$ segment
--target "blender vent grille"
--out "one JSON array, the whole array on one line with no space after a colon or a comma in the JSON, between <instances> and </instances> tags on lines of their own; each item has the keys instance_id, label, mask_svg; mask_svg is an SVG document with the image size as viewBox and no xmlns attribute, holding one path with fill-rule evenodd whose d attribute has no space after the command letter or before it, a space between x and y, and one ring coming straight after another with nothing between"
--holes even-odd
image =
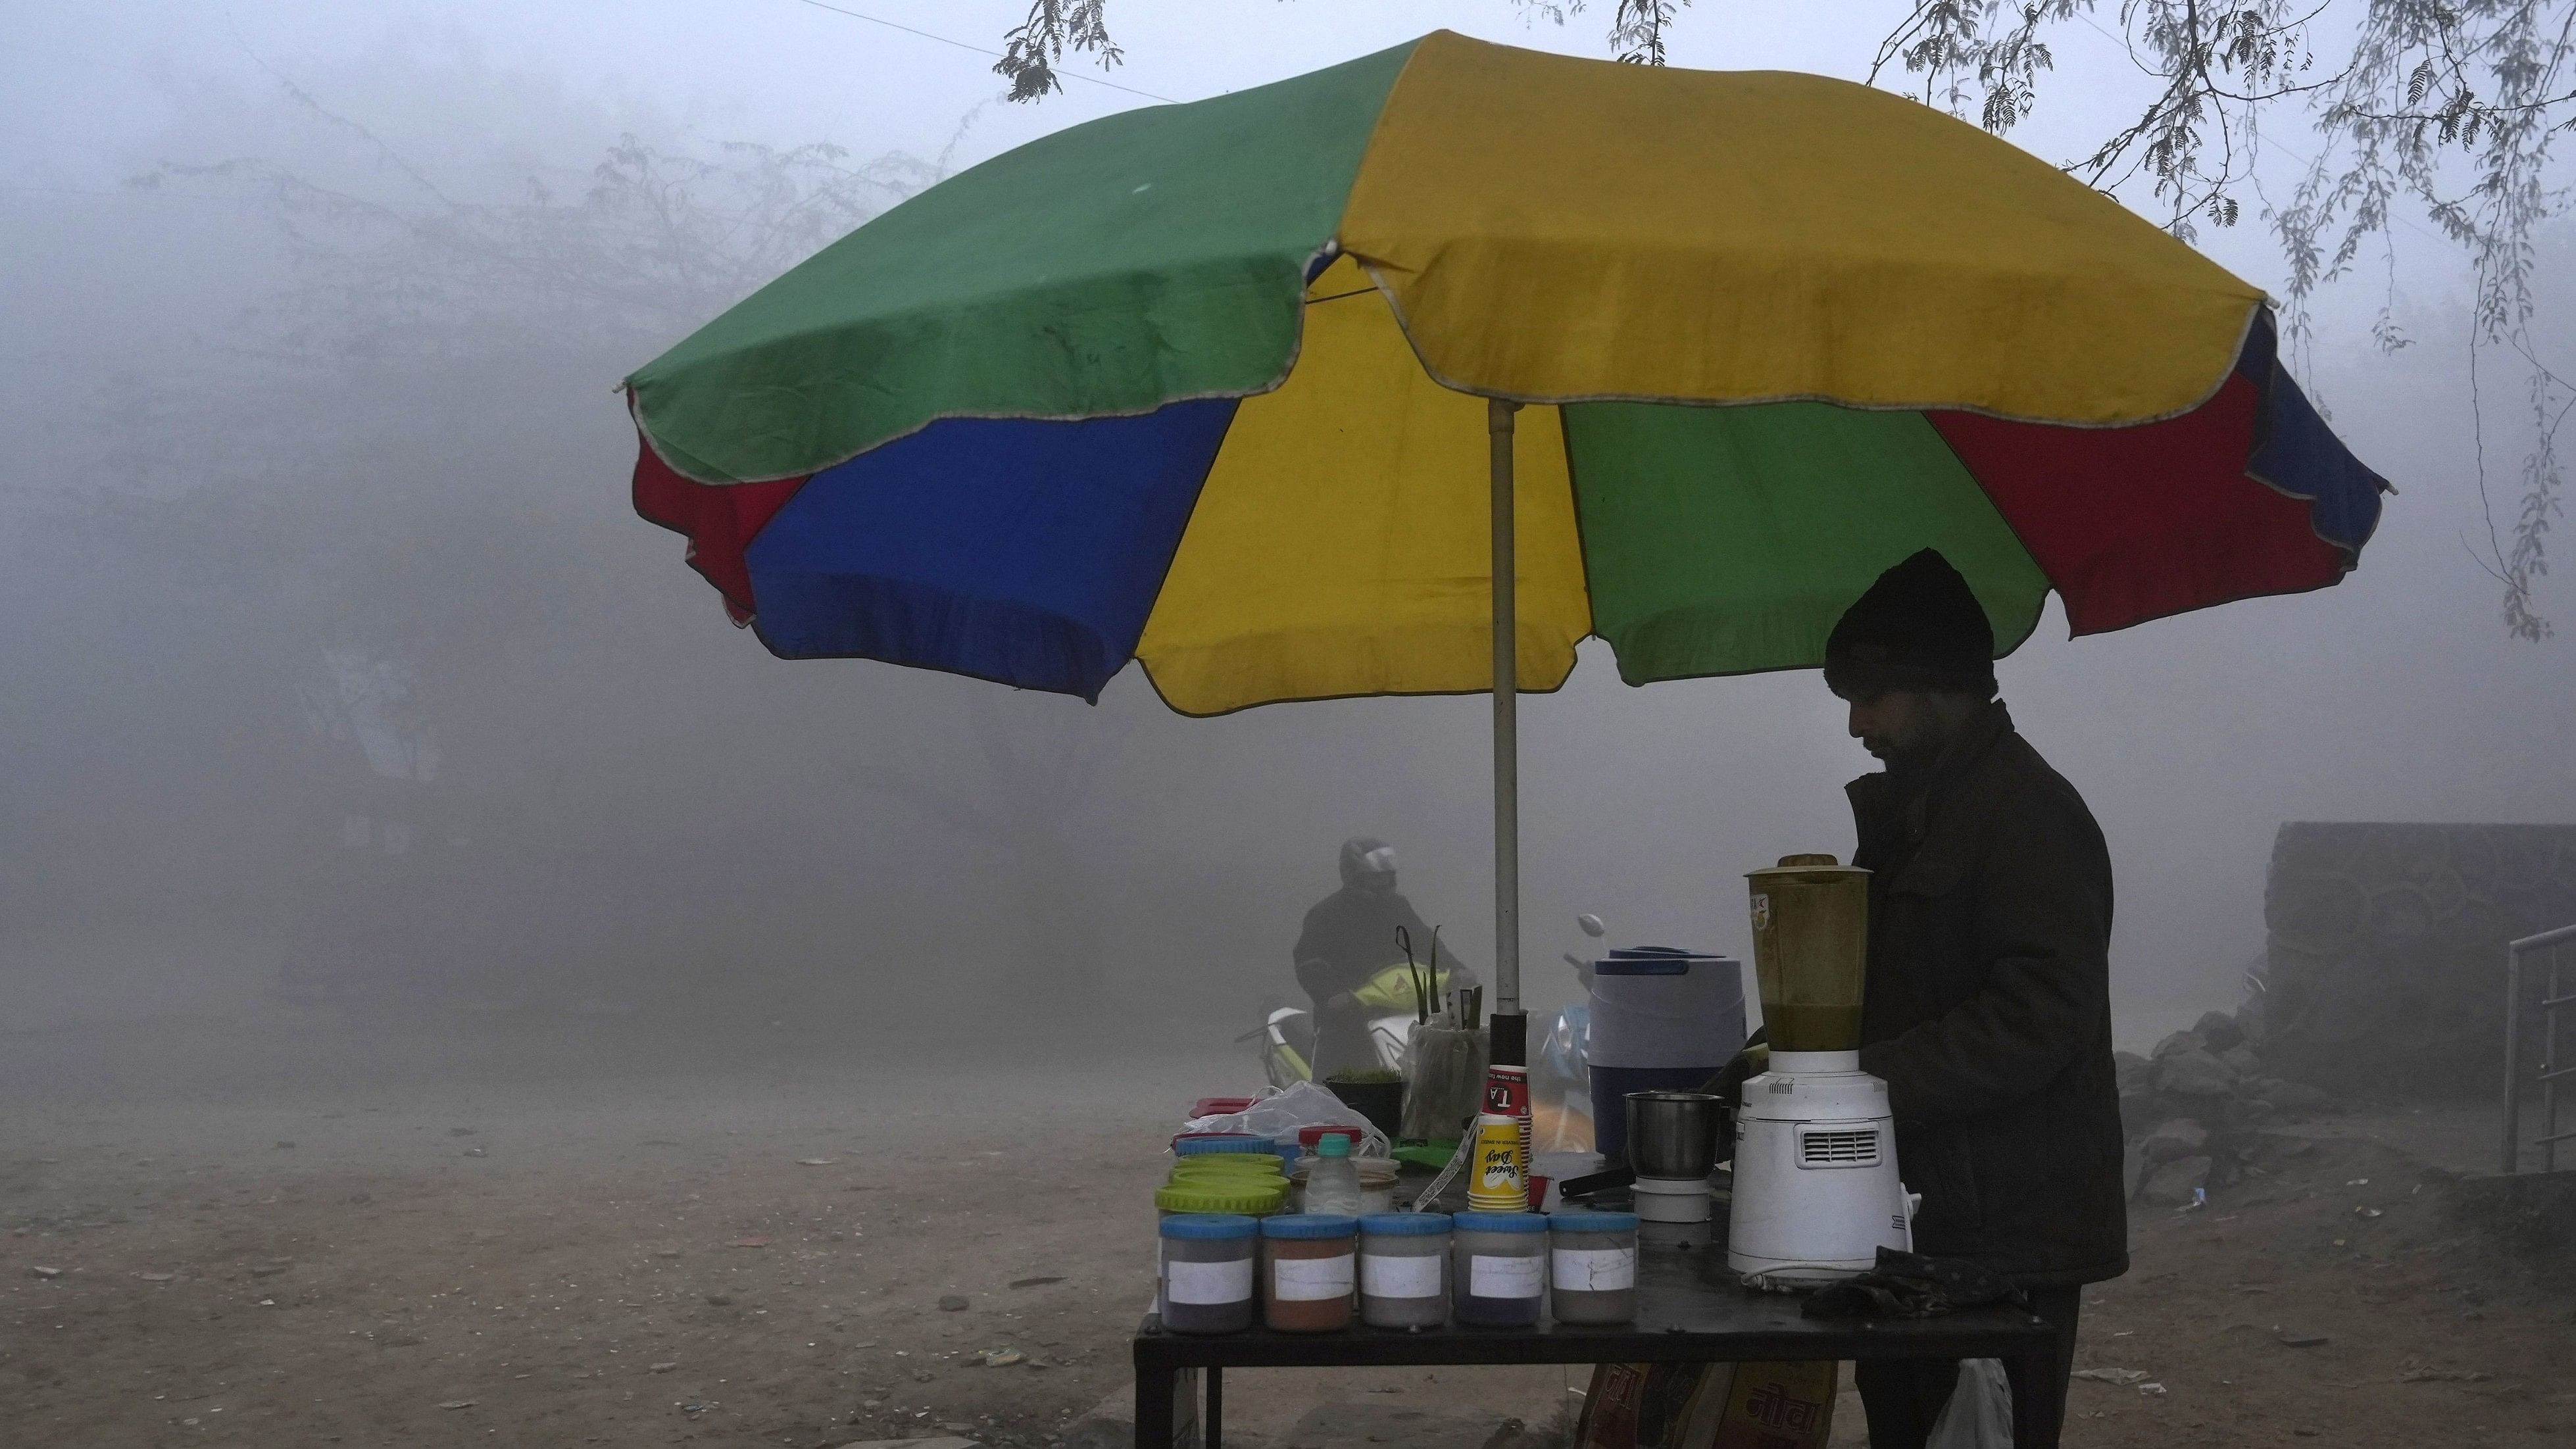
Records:
<instances>
[{"instance_id":1,"label":"blender vent grille","mask_svg":"<svg viewBox=\"0 0 2576 1449\"><path fill-rule=\"evenodd\" d=\"M1809 1129L1799 1135L1800 1164L1807 1167L1876 1165L1879 1160L1878 1133L1875 1128L1865 1127L1856 1129Z\"/></svg>"}]
</instances>

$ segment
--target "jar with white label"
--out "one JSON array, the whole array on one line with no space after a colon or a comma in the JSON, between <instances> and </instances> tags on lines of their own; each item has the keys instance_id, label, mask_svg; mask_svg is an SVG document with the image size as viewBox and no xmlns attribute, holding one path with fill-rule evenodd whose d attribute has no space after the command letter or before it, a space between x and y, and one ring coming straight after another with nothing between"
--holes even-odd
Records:
<instances>
[{"instance_id":1,"label":"jar with white label","mask_svg":"<svg viewBox=\"0 0 2576 1449\"><path fill-rule=\"evenodd\" d=\"M1249 1216L1210 1213L1172 1214L1160 1220L1159 1320L1166 1330L1182 1333L1232 1333L1251 1328L1255 1311L1255 1268L1257 1221Z\"/></svg>"},{"instance_id":2,"label":"jar with white label","mask_svg":"<svg viewBox=\"0 0 2576 1449\"><path fill-rule=\"evenodd\" d=\"M1271 1330L1285 1332L1327 1332L1347 1329L1351 1323L1357 1284L1356 1243L1358 1220L1352 1216L1324 1214L1288 1214L1261 1219L1264 1321Z\"/></svg>"},{"instance_id":3,"label":"jar with white label","mask_svg":"<svg viewBox=\"0 0 2576 1449\"><path fill-rule=\"evenodd\" d=\"M1636 1283L1638 1216L1629 1212L1563 1211L1550 1215L1550 1293L1554 1320L1569 1325L1605 1325L1631 1323L1637 1314Z\"/></svg>"},{"instance_id":4,"label":"jar with white label","mask_svg":"<svg viewBox=\"0 0 2576 1449\"><path fill-rule=\"evenodd\" d=\"M1427 1212L1371 1214L1360 1219L1360 1317L1368 1327L1422 1329L1445 1325L1449 1311L1447 1272L1452 1219L1447 1214Z\"/></svg>"},{"instance_id":5,"label":"jar with white label","mask_svg":"<svg viewBox=\"0 0 2576 1449\"><path fill-rule=\"evenodd\" d=\"M1532 1212L1465 1212L1454 1215L1451 1242L1451 1289L1456 1319L1462 1324L1522 1328L1538 1322L1547 1278L1549 1245L1548 1218Z\"/></svg>"}]
</instances>

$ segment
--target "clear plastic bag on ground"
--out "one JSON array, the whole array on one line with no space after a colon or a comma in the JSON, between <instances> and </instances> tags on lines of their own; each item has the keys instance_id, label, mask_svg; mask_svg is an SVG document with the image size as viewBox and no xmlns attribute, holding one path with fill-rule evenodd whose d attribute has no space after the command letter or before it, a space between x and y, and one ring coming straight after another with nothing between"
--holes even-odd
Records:
<instances>
[{"instance_id":1,"label":"clear plastic bag on ground","mask_svg":"<svg viewBox=\"0 0 2576 1449\"><path fill-rule=\"evenodd\" d=\"M2011 1386L2001 1360L1990 1358L1963 1359L1954 1390L1926 1439L1926 1449L2011 1449L2013 1441Z\"/></svg>"},{"instance_id":2,"label":"clear plastic bag on ground","mask_svg":"<svg viewBox=\"0 0 2576 1449\"><path fill-rule=\"evenodd\" d=\"M1386 1158L1391 1155L1392 1145L1382 1131L1325 1087L1311 1082L1300 1082L1264 1093L1242 1112L1215 1115L1187 1120L1184 1132L1248 1133L1257 1136L1295 1140L1299 1129L1311 1126L1345 1126L1358 1129L1362 1137L1357 1156Z\"/></svg>"}]
</instances>

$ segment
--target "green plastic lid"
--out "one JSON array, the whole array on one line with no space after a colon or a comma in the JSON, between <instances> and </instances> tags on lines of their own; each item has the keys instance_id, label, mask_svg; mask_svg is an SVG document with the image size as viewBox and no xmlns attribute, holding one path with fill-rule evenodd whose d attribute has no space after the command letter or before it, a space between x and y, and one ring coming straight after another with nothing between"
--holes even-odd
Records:
<instances>
[{"instance_id":1,"label":"green plastic lid","mask_svg":"<svg viewBox=\"0 0 2576 1449\"><path fill-rule=\"evenodd\" d=\"M1165 1189L1186 1192L1209 1192L1228 1195L1265 1194L1284 1198L1290 1187L1283 1179L1263 1179L1236 1177L1212 1177L1208 1178L1175 1178L1164 1184ZM1219 1211L1237 1211L1232 1208Z\"/></svg>"},{"instance_id":2,"label":"green plastic lid","mask_svg":"<svg viewBox=\"0 0 2576 1449\"><path fill-rule=\"evenodd\" d=\"M1317 1146L1318 1156L1326 1158L1347 1157L1351 1155L1351 1138L1337 1133L1320 1137Z\"/></svg>"},{"instance_id":3,"label":"green plastic lid","mask_svg":"<svg viewBox=\"0 0 2576 1449\"><path fill-rule=\"evenodd\" d=\"M1260 1215L1277 1212L1286 1202L1285 1182L1269 1187L1222 1183L1177 1184L1160 1189L1155 1193L1155 1205L1159 1211L1181 1213L1222 1213Z\"/></svg>"},{"instance_id":4,"label":"green plastic lid","mask_svg":"<svg viewBox=\"0 0 2576 1449\"><path fill-rule=\"evenodd\" d=\"M1177 1164L1169 1174L1168 1181L1173 1184L1194 1183L1283 1183L1287 1180L1275 1163L1257 1167L1233 1168L1202 1167L1193 1162Z\"/></svg>"}]
</instances>

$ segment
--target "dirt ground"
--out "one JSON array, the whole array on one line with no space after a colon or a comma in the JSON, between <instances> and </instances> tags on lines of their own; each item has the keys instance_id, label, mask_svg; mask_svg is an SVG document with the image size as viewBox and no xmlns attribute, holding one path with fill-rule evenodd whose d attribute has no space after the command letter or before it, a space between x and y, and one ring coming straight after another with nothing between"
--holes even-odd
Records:
<instances>
[{"instance_id":1,"label":"dirt ground","mask_svg":"<svg viewBox=\"0 0 2576 1449\"><path fill-rule=\"evenodd\" d=\"M1125 1383L1124 1344L1150 1294L1150 1208L1162 1137L1190 1097L1241 1083L1250 1059L1131 1048L1055 1056L955 1043L860 1047L849 1032L785 1023L751 1046L704 1053L630 1025L540 1023L440 1035L319 1021L224 1029L167 1021L142 1028L8 1033L0 1085L17 1107L0 1127L0 1443L39 1445L825 1445L947 1432L1014 1449L1049 1444ZM2142 1372L2138 1383L2076 1382L2070 1445L2576 1443L2576 1296L2564 1264L2553 1275L2453 1226L2427 1167L2473 1164L2492 1137L2485 1114L2394 1112L2321 1120L2270 1138L2250 1179L2199 1212L2137 1214L2133 1273L2089 1293L2079 1367ZM1229 1438L1259 1447L1402 1444L1482 1449L1508 1417L1544 1424L1586 1380L1555 1369L1229 1376ZM1857 1402L1845 1391L1835 1442L1865 1443ZM1011 1349L1018 1363L977 1366L985 1349Z\"/></svg>"}]
</instances>

